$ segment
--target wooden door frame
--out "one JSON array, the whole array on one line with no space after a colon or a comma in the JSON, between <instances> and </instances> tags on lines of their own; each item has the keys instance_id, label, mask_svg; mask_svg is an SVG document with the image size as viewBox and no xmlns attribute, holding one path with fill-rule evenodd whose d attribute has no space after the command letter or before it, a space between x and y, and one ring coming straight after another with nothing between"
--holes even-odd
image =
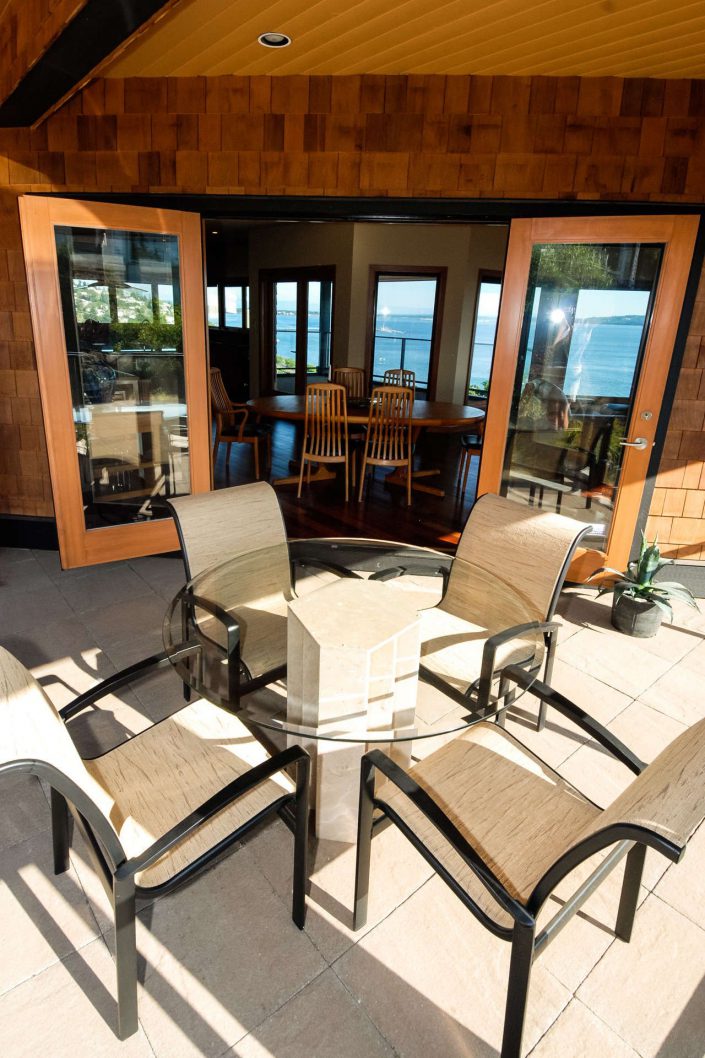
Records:
<instances>
[{"instance_id":1,"label":"wooden door frame","mask_svg":"<svg viewBox=\"0 0 705 1058\"><path fill-rule=\"evenodd\" d=\"M564 217L521 219L511 223L500 306L482 458L477 493L500 492L519 347L524 316L527 285L533 245L540 243L662 243L665 247L628 430L634 435L636 416L647 409L653 413L649 421L639 420L638 434L646 438L649 446L643 451L627 448L623 460L618 491L605 553L594 549L582 549L570 569L570 579L582 580L605 562L605 554L609 554L609 564L623 569L628 561L654 444L698 232L698 216L660 214L656 216Z\"/></svg>"},{"instance_id":2,"label":"wooden door frame","mask_svg":"<svg viewBox=\"0 0 705 1058\"><path fill-rule=\"evenodd\" d=\"M437 284L429 363L429 374L426 400L435 399L444 309L445 293L448 269L446 265L440 266L388 265L370 264L369 270L365 354L365 369L371 388L373 384L374 348L374 327L377 283L380 275L390 275L431 276L436 278Z\"/></svg>"},{"instance_id":3,"label":"wooden door frame","mask_svg":"<svg viewBox=\"0 0 705 1058\"><path fill-rule=\"evenodd\" d=\"M262 395L273 395L276 390L276 361L273 289L276 282L291 282L297 285L296 353L294 384L296 393L305 392L305 360L299 354L299 339L302 332L308 333L301 320L303 303L308 304L307 290L299 286L311 281L332 282L330 363L333 362L336 290L336 265L319 266L295 266L271 269L260 269L258 275L260 318L260 391ZM307 325L307 316L304 310L304 316Z\"/></svg>"},{"instance_id":4,"label":"wooden door frame","mask_svg":"<svg viewBox=\"0 0 705 1058\"><path fill-rule=\"evenodd\" d=\"M69 568L180 549L172 518L86 530L72 410L73 406L60 295L54 226L97 228L175 235L178 240L181 295L184 378L189 429L190 492L205 492L211 489L210 448L210 418L208 400L206 334L201 246L201 222L200 215L154 208L120 205L110 202L89 202L66 198L29 195L19 197L19 208L40 391L62 565Z\"/></svg>"}]
</instances>

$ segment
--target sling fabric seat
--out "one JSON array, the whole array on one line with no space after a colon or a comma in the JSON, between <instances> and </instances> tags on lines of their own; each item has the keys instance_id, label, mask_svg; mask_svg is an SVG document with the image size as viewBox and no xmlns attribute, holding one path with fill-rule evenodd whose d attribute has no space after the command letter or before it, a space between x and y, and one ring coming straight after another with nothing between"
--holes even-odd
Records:
<instances>
[{"instance_id":1,"label":"sling fabric seat","mask_svg":"<svg viewBox=\"0 0 705 1058\"><path fill-rule=\"evenodd\" d=\"M371 840L375 828L388 820L395 823L483 926L512 945L501 1058L521 1058L523 1029L532 963L610 871L626 856L626 866L615 932L622 940L629 941L637 906L647 846L678 863L690 838L705 817L705 719L680 735L648 767L587 713L516 664L504 670L503 680L518 683L573 722L637 775L635 779L605 810L597 806L497 724L481 721L405 771L379 749L368 753L362 759L354 915L355 930L365 925L369 885ZM560 882L586 860L605 852L592 874L541 930L536 929L538 914Z\"/></svg>"},{"instance_id":2,"label":"sling fabric seat","mask_svg":"<svg viewBox=\"0 0 705 1058\"><path fill-rule=\"evenodd\" d=\"M300 929L304 924L309 760L304 750L295 746L271 757L239 720L204 700L189 705L97 759L82 760L61 718L35 679L13 656L0 647L0 771L31 773L50 784L55 874L68 870L73 818L82 831L114 908L119 1035L122 1040L137 1031L137 974L135 920L137 901L169 893L234 847L239 838L266 817L291 806L295 823L295 860L292 918ZM287 774L295 767L295 783ZM93 701L101 695L95 688Z\"/></svg>"}]
</instances>

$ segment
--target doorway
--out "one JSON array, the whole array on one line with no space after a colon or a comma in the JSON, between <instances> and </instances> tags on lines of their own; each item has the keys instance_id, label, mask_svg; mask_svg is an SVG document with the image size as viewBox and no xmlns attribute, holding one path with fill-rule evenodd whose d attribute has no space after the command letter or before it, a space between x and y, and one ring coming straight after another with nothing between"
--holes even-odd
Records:
<instances>
[{"instance_id":1,"label":"doorway","mask_svg":"<svg viewBox=\"0 0 705 1058\"><path fill-rule=\"evenodd\" d=\"M286 270L265 270L260 273L261 304L263 314L261 340L262 379L267 381L268 392L278 394L304 394L309 383L329 380L332 351L335 268L299 268Z\"/></svg>"}]
</instances>

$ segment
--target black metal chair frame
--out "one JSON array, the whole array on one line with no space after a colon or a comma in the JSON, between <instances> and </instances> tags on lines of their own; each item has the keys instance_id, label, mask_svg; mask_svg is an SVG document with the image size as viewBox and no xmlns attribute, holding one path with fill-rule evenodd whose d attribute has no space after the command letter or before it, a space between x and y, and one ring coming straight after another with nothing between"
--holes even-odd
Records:
<instances>
[{"instance_id":1,"label":"black metal chair frame","mask_svg":"<svg viewBox=\"0 0 705 1058\"><path fill-rule=\"evenodd\" d=\"M634 825L609 826L582 841L556 862L538 882L525 906L514 898L430 795L380 750L373 750L362 757L354 906L354 929L360 929L366 923L372 835L379 828L393 822L474 916L495 935L512 943L501 1058L521 1058L521 1048L532 963L620 861L627 858L615 930L620 940L629 941L633 927L647 846L654 848L673 862L679 861L683 850L654 832ZM394 810L375 794L375 771L395 785L432 824L470 868L501 909L513 918L513 927L502 926L489 917ZM647 766L605 728L568 699L517 665L504 669L503 681L514 683L539 697L544 707L551 706L583 730L637 776ZM609 846L615 846L570 899L538 933L536 923L540 910L557 885L581 863Z\"/></svg>"},{"instance_id":2,"label":"black metal chair frame","mask_svg":"<svg viewBox=\"0 0 705 1058\"><path fill-rule=\"evenodd\" d=\"M419 678L461 705L469 707L471 719L480 719L497 714L500 724L516 693L501 680L496 698L492 693L493 682L501 675L496 660L499 649L506 643L533 633L542 633L544 642L545 652L543 679L548 684L552 678L559 625L553 619L570 564L581 541L590 530L587 526L575 539L559 574L549 607L546 620L529 622L506 629L489 637L484 644L480 675L463 693L421 663L419 667ZM413 558L408 562L373 573L369 579L388 580L406 574L428 572L428 563L418 562ZM541 700L536 730L544 730L547 705ZM443 595L447 590L452 564L452 559L449 566L438 570L443 579ZM535 664L535 655L532 650L532 657L527 659L527 671L537 674L541 666Z\"/></svg>"},{"instance_id":3,"label":"black metal chair frame","mask_svg":"<svg viewBox=\"0 0 705 1058\"><path fill-rule=\"evenodd\" d=\"M303 929L305 918L305 892L307 881L307 859L310 759L303 748L292 746L258 765L232 782L189 814L138 856L128 859L117 836L107 820L81 788L56 768L39 759L18 761L0 770L27 772L48 783L51 789L51 808L54 873L59 874L68 870L72 831L74 822L85 839L102 883L113 905L115 920L118 1011L118 1036L122 1041L137 1031L137 965L135 917L140 901L151 901L174 891L225 855L239 839L276 812L294 832L294 861L292 919L299 929ZM161 885L143 888L135 883L135 876L153 864L186 837L205 824L219 812L275 774L288 769L295 769L295 791L284 794L216 844L206 853ZM147 669L165 667L170 660L158 654L120 672L82 695L59 712L65 722L87 706L129 682Z\"/></svg>"}]
</instances>

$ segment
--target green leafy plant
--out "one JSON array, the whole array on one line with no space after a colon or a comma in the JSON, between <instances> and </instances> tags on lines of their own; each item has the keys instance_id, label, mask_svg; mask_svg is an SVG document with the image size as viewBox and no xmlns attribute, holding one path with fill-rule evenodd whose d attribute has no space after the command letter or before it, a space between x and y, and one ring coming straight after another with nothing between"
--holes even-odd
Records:
<instances>
[{"instance_id":1,"label":"green leafy plant","mask_svg":"<svg viewBox=\"0 0 705 1058\"><path fill-rule=\"evenodd\" d=\"M624 595L652 603L673 620L672 600L679 600L694 608L698 609L695 599L690 590L679 582L661 581L654 582L654 578L665 566L673 564L673 559L662 559L657 539L649 544L642 530L640 552L638 558L629 562L627 570L622 572L603 566L588 577L588 581L599 575L608 574L617 579L598 585L598 595L614 593L616 601Z\"/></svg>"}]
</instances>

